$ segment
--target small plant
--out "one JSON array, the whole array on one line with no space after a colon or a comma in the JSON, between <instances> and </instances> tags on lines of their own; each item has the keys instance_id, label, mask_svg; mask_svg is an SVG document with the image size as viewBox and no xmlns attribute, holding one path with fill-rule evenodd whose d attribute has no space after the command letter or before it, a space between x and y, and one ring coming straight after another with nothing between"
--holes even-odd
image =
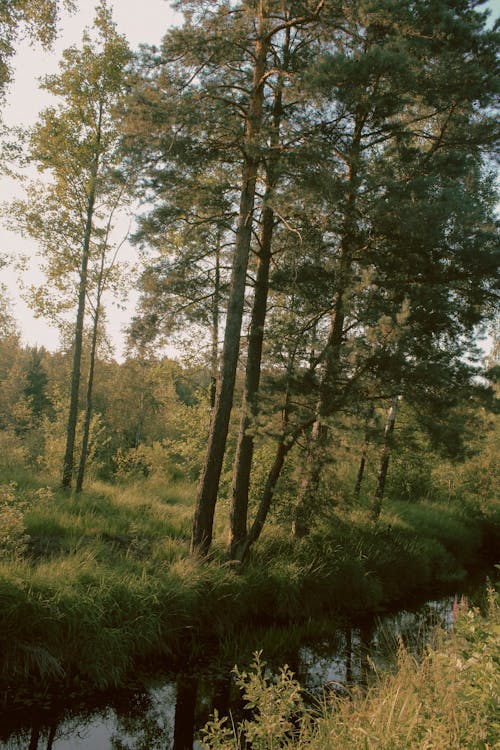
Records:
<instances>
[{"instance_id":1,"label":"small plant","mask_svg":"<svg viewBox=\"0 0 500 750\"><path fill-rule=\"evenodd\" d=\"M435 648L429 648L418 660L400 646L397 672L377 673L374 682L367 689L353 688L348 695L333 692L316 711L308 708L302 702L299 685L288 668L284 666L277 677L269 676L258 652L255 657L252 672L248 674L236 671L237 683L254 717L229 727L227 721L216 714L203 733L204 747L208 750L240 750L249 744L252 750L378 750L426 750L441 748L449 750L492 750L499 747L500 727L499 717L500 673L500 609L497 596L491 591L488 617L482 617L478 610L468 609L465 602L453 609L456 617L451 637L442 632Z\"/></svg>"},{"instance_id":2,"label":"small plant","mask_svg":"<svg viewBox=\"0 0 500 750\"><path fill-rule=\"evenodd\" d=\"M267 668L261 652L255 652L251 672L233 670L237 685L242 692L245 703L245 709L251 711L253 715L251 720L243 720L235 727L228 727L225 718L221 719L215 712L213 720L206 725L204 733L204 745L210 750L231 750L240 748L243 739L250 744L253 750L276 750L289 747L295 738L299 736L301 731L298 719L304 722L307 716L298 683L287 665L281 668L277 675L272 675Z\"/></svg>"},{"instance_id":3,"label":"small plant","mask_svg":"<svg viewBox=\"0 0 500 750\"><path fill-rule=\"evenodd\" d=\"M26 508L26 503L18 498L16 494L16 486L14 482L0 485L0 559L5 559L22 555L26 548L28 540L24 523L24 512Z\"/></svg>"}]
</instances>

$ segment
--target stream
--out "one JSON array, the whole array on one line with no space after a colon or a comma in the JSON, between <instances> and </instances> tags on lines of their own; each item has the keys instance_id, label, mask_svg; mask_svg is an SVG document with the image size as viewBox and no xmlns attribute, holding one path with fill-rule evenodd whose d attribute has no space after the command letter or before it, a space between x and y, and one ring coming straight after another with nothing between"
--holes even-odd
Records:
<instances>
[{"instance_id":1,"label":"stream","mask_svg":"<svg viewBox=\"0 0 500 750\"><path fill-rule=\"evenodd\" d=\"M202 750L196 734L210 717L215 707L223 716L231 712L237 716L242 712L242 700L230 670L236 660L241 668L248 666L236 656L231 665L202 669L196 674L165 675L151 680L146 687L132 687L97 697L95 701L79 702L55 709L47 705L32 705L24 712L0 716L0 749L8 750ZM453 617L453 604L465 590L463 586L457 595L452 594L426 603L414 609L403 609L395 613L368 618L349 627L337 627L324 638L304 638L292 652L287 648L286 661L302 684L306 695L319 697L325 688L340 690L349 685L365 683L373 669L388 667L394 660L398 644L401 640L410 651L418 652L429 639L437 624L450 627ZM283 660L268 661L272 669L278 669ZM477 589L471 597L475 602L482 592ZM266 631L262 631L262 643L266 643Z\"/></svg>"}]
</instances>

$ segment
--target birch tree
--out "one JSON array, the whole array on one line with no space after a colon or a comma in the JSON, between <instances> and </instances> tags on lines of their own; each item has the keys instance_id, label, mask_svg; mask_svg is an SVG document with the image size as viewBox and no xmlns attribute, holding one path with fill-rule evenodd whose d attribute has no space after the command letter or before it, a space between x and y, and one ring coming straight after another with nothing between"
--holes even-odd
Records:
<instances>
[{"instance_id":1,"label":"birch tree","mask_svg":"<svg viewBox=\"0 0 500 750\"><path fill-rule=\"evenodd\" d=\"M46 77L42 87L59 100L57 104L44 110L30 135L29 158L49 179L29 186L26 200L16 202L13 207L18 227L40 243L47 284L33 290L32 303L38 314L49 316L60 322L66 312L76 312L73 341L73 357L62 486L71 487L74 464L75 438L80 392L82 354L87 298L95 292L94 321L96 330L102 301L103 281L109 286L115 274L111 267L113 255L109 239L114 214L127 196L127 178L120 169L123 165L119 149L120 139L116 113L124 91L124 68L131 57L125 39L117 33L105 0L97 7L93 37L90 31L84 32L82 48L72 47L64 51L59 73Z\"/></svg>"}]
</instances>

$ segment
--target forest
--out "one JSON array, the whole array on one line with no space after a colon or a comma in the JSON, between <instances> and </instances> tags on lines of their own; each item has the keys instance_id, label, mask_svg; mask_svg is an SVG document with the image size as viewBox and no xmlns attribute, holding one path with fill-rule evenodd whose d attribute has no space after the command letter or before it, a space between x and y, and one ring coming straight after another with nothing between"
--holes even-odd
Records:
<instances>
[{"instance_id":1,"label":"forest","mask_svg":"<svg viewBox=\"0 0 500 750\"><path fill-rule=\"evenodd\" d=\"M22 694L27 684L85 682L101 687L119 683L134 665L161 653L177 664L182 653L199 660L204 646L246 626L376 610L454 584L476 568L494 569L500 546L498 377L500 362L498 263L498 29L488 12L476 0L177 0L183 22L166 30L161 45L132 50L114 23L111 3L100 0L82 42L65 50L57 72L40 82L51 101L32 128L3 129L1 170L19 180L23 193L2 205L2 222L37 246L44 278L24 293L32 311L59 329L59 349L25 345L5 287L0 285L0 597L1 684ZM50 48L57 31L58 13L72 2L8 0L0 10L0 90L8 90L16 41L21 33ZM126 353L117 359L107 329L109 304L124 304L131 288L140 292L126 332ZM22 261L0 251L0 269ZM136 251L134 264L121 259L126 242Z\"/></svg>"}]
</instances>

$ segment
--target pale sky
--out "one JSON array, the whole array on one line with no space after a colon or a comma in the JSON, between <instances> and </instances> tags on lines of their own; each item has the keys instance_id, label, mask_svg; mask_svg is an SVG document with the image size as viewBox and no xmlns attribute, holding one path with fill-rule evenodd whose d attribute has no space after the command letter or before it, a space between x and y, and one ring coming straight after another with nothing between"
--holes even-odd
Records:
<instances>
[{"instance_id":1,"label":"pale sky","mask_svg":"<svg viewBox=\"0 0 500 750\"><path fill-rule=\"evenodd\" d=\"M74 14L63 13L60 25L61 31L52 51L46 53L37 46L32 48L25 41L19 44L15 61L14 83L10 87L6 103L2 113L5 125L28 125L36 122L39 111L48 104L47 93L39 90L37 77L56 72L62 51L73 44L79 46L84 28L92 25L96 2L92 0L78 0L79 11ZM110 0L118 30L126 36L131 46L135 47L141 43L158 44L168 27L181 17L174 13L166 0ZM58 332L43 320L35 318L21 296L19 272L2 269L0 280L6 284L14 308L13 312L22 333L24 344L41 345L54 351L59 345ZM31 270L21 277L25 284L38 283L42 278L37 265L37 248L34 242L8 231L0 224L0 252L15 256L26 253L30 259ZM121 330L129 320L137 298L132 292L126 310L121 310L108 303L107 310L109 323L108 328L119 358L121 348ZM21 195L22 191L15 181L0 177L0 201L8 200L16 194ZM121 255L133 257L134 250L125 247Z\"/></svg>"}]
</instances>

